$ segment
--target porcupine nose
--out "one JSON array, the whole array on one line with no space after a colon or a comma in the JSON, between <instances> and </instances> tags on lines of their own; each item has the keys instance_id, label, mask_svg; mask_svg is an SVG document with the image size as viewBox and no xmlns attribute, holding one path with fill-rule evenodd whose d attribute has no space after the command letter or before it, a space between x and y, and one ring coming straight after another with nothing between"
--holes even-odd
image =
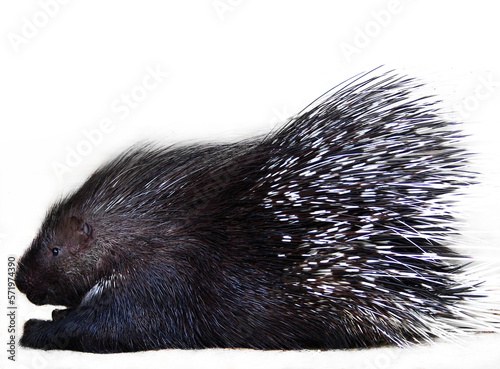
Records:
<instances>
[{"instance_id":1,"label":"porcupine nose","mask_svg":"<svg viewBox=\"0 0 500 369\"><path fill-rule=\"evenodd\" d=\"M25 294L26 294L28 287L28 285L23 268L19 265L16 274L15 279L15 283L19 291Z\"/></svg>"}]
</instances>

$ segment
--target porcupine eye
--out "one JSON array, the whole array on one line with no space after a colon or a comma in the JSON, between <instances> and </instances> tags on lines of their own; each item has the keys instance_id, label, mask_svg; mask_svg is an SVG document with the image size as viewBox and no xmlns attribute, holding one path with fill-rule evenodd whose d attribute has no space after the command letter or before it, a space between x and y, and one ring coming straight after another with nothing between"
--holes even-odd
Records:
<instances>
[{"instance_id":1,"label":"porcupine eye","mask_svg":"<svg viewBox=\"0 0 500 369\"><path fill-rule=\"evenodd\" d=\"M60 252L59 248L54 247L51 251L52 251L52 255L54 256L58 256Z\"/></svg>"}]
</instances>

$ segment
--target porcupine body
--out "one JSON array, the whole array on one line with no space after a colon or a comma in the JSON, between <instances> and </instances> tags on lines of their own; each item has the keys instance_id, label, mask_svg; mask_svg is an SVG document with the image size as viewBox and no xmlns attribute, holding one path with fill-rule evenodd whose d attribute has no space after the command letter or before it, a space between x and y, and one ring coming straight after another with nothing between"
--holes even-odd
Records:
<instances>
[{"instance_id":1,"label":"porcupine body","mask_svg":"<svg viewBox=\"0 0 500 369\"><path fill-rule=\"evenodd\" d=\"M474 298L474 286L462 280L462 257L451 250L455 228L448 197L471 182L465 151L455 145L461 134L439 115L432 100L413 98L416 81L388 73L379 76L367 75L344 84L268 136L233 144L160 148L154 145L136 146L96 171L81 188L51 208L36 238L19 263L16 284L36 304L66 305L68 309L54 311L52 321L29 320L20 343L27 347L102 352L114 352L169 348L243 347L262 349L279 349L367 347L390 343L402 345L456 333L468 327L466 301Z\"/></svg>"}]
</instances>

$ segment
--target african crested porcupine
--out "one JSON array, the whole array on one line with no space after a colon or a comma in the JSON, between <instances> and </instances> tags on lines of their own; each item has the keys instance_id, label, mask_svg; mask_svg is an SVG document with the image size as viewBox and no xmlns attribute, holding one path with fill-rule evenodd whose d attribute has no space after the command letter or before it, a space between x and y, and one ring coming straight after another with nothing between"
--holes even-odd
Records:
<instances>
[{"instance_id":1,"label":"african crested porcupine","mask_svg":"<svg viewBox=\"0 0 500 369\"><path fill-rule=\"evenodd\" d=\"M449 196L474 181L468 168L467 153L456 145L462 134L441 117L432 98L415 98L412 91L420 86L414 80L389 73L378 76L369 73L344 83L300 113L280 129L267 136L232 144L159 148L154 145L138 145L97 170L81 188L51 208L35 240L19 262L16 285L35 304L65 305L68 309L54 311L52 321L28 320L21 341L22 346L46 349L67 349L102 353L169 348L244 347L260 349L347 348L426 341L479 327L473 309L467 308L467 301L476 299L475 286L464 277L465 258L451 250L456 232Z\"/></svg>"}]
</instances>

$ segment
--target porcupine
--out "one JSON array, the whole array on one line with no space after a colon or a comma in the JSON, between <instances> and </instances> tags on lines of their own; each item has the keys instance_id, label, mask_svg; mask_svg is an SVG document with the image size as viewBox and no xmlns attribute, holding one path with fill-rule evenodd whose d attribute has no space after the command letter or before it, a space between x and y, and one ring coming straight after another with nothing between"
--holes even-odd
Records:
<instances>
[{"instance_id":1,"label":"porcupine","mask_svg":"<svg viewBox=\"0 0 500 369\"><path fill-rule=\"evenodd\" d=\"M152 144L138 144L97 170L79 189L54 205L49 211L35 240L18 263L17 286L35 304L65 305L66 310L53 310L53 321L28 320L21 341L22 346L46 349L66 349L104 353L169 348L239 347L260 349L349 348L428 341L470 328L467 301L475 299L474 284L463 281L464 257L452 250L453 236L457 232L448 199L475 180L468 168L467 152L457 145L462 133L442 117L432 98L416 98L412 92L420 87L414 79L389 72L377 76L371 73L349 80L326 94L269 135L232 144L173 146L167 148Z\"/></svg>"}]
</instances>

